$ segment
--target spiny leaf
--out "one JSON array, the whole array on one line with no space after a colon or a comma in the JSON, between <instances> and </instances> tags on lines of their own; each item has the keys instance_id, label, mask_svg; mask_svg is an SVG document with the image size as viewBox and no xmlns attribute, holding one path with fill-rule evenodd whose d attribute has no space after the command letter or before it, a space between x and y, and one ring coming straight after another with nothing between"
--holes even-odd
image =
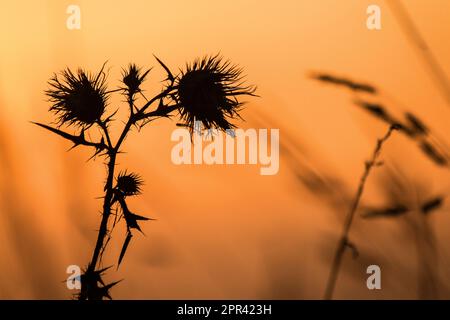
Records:
<instances>
[{"instance_id":1,"label":"spiny leaf","mask_svg":"<svg viewBox=\"0 0 450 320\"><path fill-rule=\"evenodd\" d=\"M103 298L107 298L111 300L112 300L112 297L110 296L109 291L112 287L121 282L123 280L119 280L109 284L102 287L93 288L91 293L90 294L94 299L92 300L102 300Z\"/></svg>"},{"instance_id":2,"label":"spiny leaf","mask_svg":"<svg viewBox=\"0 0 450 320\"><path fill-rule=\"evenodd\" d=\"M110 298L108 299L112 300L112 298L109 293L109 290L114 286L121 282L123 280L120 280L113 282L107 285L102 288L100 288L104 290L104 296Z\"/></svg>"},{"instance_id":3,"label":"spiny leaf","mask_svg":"<svg viewBox=\"0 0 450 320\"><path fill-rule=\"evenodd\" d=\"M155 220L155 219L145 217L137 215L138 214L131 213L130 216L131 217L136 220L140 220L144 221Z\"/></svg>"},{"instance_id":4,"label":"spiny leaf","mask_svg":"<svg viewBox=\"0 0 450 320\"><path fill-rule=\"evenodd\" d=\"M132 237L132 234L129 230L128 232L121 250L118 262L117 270L118 269L124 256L128 246L130 242Z\"/></svg>"},{"instance_id":5,"label":"spiny leaf","mask_svg":"<svg viewBox=\"0 0 450 320\"><path fill-rule=\"evenodd\" d=\"M168 80L170 80L172 82L176 81L175 80L175 78L168 67L155 55L153 55L160 65L164 68L168 75Z\"/></svg>"},{"instance_id":6,"label":"spiny leaf","mask_svg":"<svg viewBox=\"0 0 450 320\"><path fill-rule=\"evenodd\" d=\"M133 213L129 210L124 197L120 195L116 197L122 209L124 218L126 222L128 230L129 229L136 229L143 233L140 227L137 222L138 221L142 221L155 220L153 219L137 215Z\"/></svg>"},{"instance_id":7,"label":"spiny leaf","mask_svg":"<svg viewBox=\"0 0 450 320\"><path fill-rule=\"evenodd\" d=\"M43 124L35 122L30 122L50 131L74 143L74 146L71 148L74 148L79 145L84 145L94 147L97 149L96 155L97 154L104 150L108 148L104 142L103 139L101 142L97 143L88 141L85 139L84 130L81 131L80 135L73 135L53 127Z\"/></svg>"},{"instance_id":8,"label":"spiny leaf","mask_svg":"<svg viewBox=\"0 0 450 320\"><path fill-rule=\"evenodd\" d=\"M103 281L101 277L105 271L111 268L113 266L108 266L110 267L106 267L99 270L95 270L93 271L89 270L89 267L81 276L81 281L85 281L90 282L88 281L95 282L99 282L104 285Z\"/></svg>"}]
</instances>

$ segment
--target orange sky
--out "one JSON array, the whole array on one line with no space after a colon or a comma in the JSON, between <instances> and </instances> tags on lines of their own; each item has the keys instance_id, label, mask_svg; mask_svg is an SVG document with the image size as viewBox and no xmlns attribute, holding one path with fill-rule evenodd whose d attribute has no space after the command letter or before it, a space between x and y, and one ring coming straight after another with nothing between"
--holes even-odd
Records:
<instances>
[{"instance_id":1,"label":"orange sky","mask_svg":"<svg viewBox=\"0 0 450 320\"><path fill-rule=\"evenodd\" d=\"M430 125L439 137L448 142L450 110L417 53L406 38L385 1L335 0L228 1L219 3L205 0L141 1L52 1L13 1L2 3L0 13L0 157L3 167L0 177L0 256L0 298L67 298L71 294L62 283L68 264L86 264L93 248L100 217L98 213L104 175L103 161L86 162L90 152L81 149L66 153L69 144L31 125L29 121L51 122L43 92L51 75L67 66L97 70L108 59L110 85L115 87L122 67L131 62L154 68L146 85L147 92L158 92L163 74L153 59L154 53L175 71L196 57L218 52L244 68L249 82L257 85L260 98L251 98L243 114L246 127L258 126L256 119L264 114L268 125L280 128L280 139L294 139L318 167L340 177L354 189L376 139L384 133L386 127L354 107L347 92L312 81L307 75L312 71L325 71L375 84L382 89L381 99L396 112L411 110ZM119 158L119 165L141 173L146 182L143 195L131 203L135 211L159 219L144 225L145 236L135 236L120 271L109 274L110 279L126 279L112 292L115 298L321 298L332 255L341 225L334 212L299 185L288 162L283 157L278 176L260 176L258 166L175 166L170 162L171 137L176 121L160 120L126 140L126 153ZM371 259L387 270L383 290L376 292L366 290L364 270L358 262L347 261L337 286L336 298L416 298L415 251L404 239L398 239L402 229L401 222L380 220L360 223L355 227L355 241L376 258ZM450 74L449 14L450 2L446 0L408 0L406 6L446 73ZM385 150L385 159L400 164L408 176L423 180L432 188L444 193L448 191L448 170L436 168L403 136L395 136ZM439 244L441 281L449 280L448 214L439 211L431 220ZM365 27L368 4L378 4L382 11L382 31L370 31ZM71 3L81 7L81 30L68 30L66 8ZM116 261L123 235L120 231L106 258L111 264ZM366 195L369 202L380 198L373 178ZM441 296L450 298L450 290L442 287ZM116 96L111 103L118 106L122 98ZM361 272L357 277L352 275L351 269Z\"/></svg>"}]
</instances>

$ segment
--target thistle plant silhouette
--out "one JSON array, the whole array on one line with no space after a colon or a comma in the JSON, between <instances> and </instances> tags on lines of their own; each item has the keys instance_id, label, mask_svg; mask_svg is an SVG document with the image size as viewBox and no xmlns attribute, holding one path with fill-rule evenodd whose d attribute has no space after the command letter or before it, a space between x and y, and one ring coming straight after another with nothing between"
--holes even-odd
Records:
<instances>
[{"instance_id":1,"label":"thistle plant silhouette","mask_svg":"<svg viewBox=\"0 0 450 320\"><path fill-rule=\"evenodd\" d=\"M176 112L192 134L195 121L201 121L204 128L224 131L236 127L230 121L238 117L243 104L238 98L245 96L255 96L255 86L245 84L242 69L219 56L215 55L196 60L176 75L159 59L155 56L156 60L165 71L167 75L161 92L152 98L147 100L142 89L142 85L150 71L131 64L122 71L121 88L108 90L106 80L105 63L97 74L91 74L81 69L76 72L68 69L54 75L49 82L50 87L46 92L51 104L50 111L57 115L57 126L53 127L42 123L33 123L73 143L73 147L84 146L95 149L92 158L101 157L106 159L107 175L104 191L101 223L91 260L81 275L81 289L76 298L82 300L98 300L111 297L108 291L120 281L105 284L102 278L104 274L111 266L104 268L100 266L102 257L108 244L115 226L121 221L125 221L126 235L117 263L118 268L122 262L135 230L142 232L139 223L151 219L134 213L130 210L127 202L128 198L139 195L143 181L139 174L124 170L116 175L116 161L125 140L133 127L141 128L158 118L169 118ZM115 116L118 111L108 112L108 99L113 92L125 96L129 111L128 118L116 142L111 138L111 128L116 122ZM95 128L101 131L101 140L91 141L88 133ZM60 128L75 128L75 135ZM141 107L136 106L141 99L145 101Z\"/></svg>"}]
</instances>

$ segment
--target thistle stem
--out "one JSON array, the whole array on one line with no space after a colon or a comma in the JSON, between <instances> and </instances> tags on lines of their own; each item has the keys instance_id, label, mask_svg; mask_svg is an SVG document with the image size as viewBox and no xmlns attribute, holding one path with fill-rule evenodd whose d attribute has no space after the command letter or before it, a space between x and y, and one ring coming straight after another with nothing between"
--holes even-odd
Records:
<instances>
[{"instance_id":1,"label":"thistle stem","mask_svg":"<svg viewBox=\"0 0 450 320\"><path fill-rule=\"evenodd\" d=\"M113 189L114 173L116 162L117 154L123 142L133 125L139 120L132 111L128 120L115 146L113 148L106 125L102 126L108 141L108 143L111 147L109 153L109 160L107 170L107 179L104 190L105 190L102 218L95 247L91 261L88 267L89 271L95 271L103 246L106 237L108 232L108 223L111 212L111 205L113 194ZM151 101L157 101L154 97ZM139 112L139 113L143 112L143 107Z\"/></svg>"},{"instance_id":2,"label":"thistle stem","mask_svg":"<svg viewBox=\"0 0 450 320\"><path fill-rule=\"evenodd\" d=\"M108 175L105 187L105 192L106 190L103 206L103 210L101 223L96 244L91 261L88 267L90 271L94 271L96 267L101 250L103 246L104 240L107 234L108 223L109 217L111 213L111 202L113 194L113 183L116 155L117 153L113 151L110 155L110 159L108 165Z\"/></svg>"},{"instance_id":3,"label":"thistle stem","mask_svg":"<svg viewBox=\"0 0 450 320\"><path fill-rule=\"evenodd\" d=\"M397 126L393 125L382 138L378 140L370 160L366 162L364 171L359 184L355 197L346 217L342 233L335 254L332 266L327 283L324 299L331 300L332 298L338 275L345 249L350 245L348 238L349 233L364 190L367 179L373 167L376 166L384 143L389 139L393 131L397 129Z\"/></svg>"}]
</instances>

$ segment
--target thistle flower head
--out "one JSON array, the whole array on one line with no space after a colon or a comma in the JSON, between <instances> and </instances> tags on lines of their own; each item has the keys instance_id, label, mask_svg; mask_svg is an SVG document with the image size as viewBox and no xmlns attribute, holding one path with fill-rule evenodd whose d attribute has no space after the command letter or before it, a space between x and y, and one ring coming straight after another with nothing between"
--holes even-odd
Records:
<instances>
[{"instance_id":1,"label":"thistle flower head","mask_svg":"<svg viewBox=\"0 0 450 320\"><path fill-rule=\"evenodd\" d=\"M255 87L245 85L243 81L242 70L236 66L216 55L217 56L207 57L187 65L185 70L177 77L175 87L176 88L175 99L179 105L181 118L186 121L186 125L192 129L194 125L194 121L201 121L206 130L211 128L223 130L230 129L235 126L228 121L238 116L243 103L238 100L238 96L247 95L254 95Z\"/></svg>"},{"instance_id":2,"label":"thistle flower head","mask_svg":"<svg viewBox=\"0 0 450 320\"><path fill-rule=\"evenodd\" d=\"M60 124L75 125L83 127L88 127L96 122L101 121L101 118L105 111L108 97L106 90L104 65L97 75L90 75L80 68L75 74L69 69L64 70L60 75L56 75L48 82L51 88L46 91L46 95L50 97L50 101L54 104L50 108L59 118Z\"/></svg>"},{"instance_id":3,"label":"thistle flower head","mask_svg":"<svg viewBox=\"0 0 450 320\"><path fill-rule=\"evenodd\" d=\"M127 94L131 96L141 91L140 85L144 82L146 77L151 69L144 71L135 64L129 64L128 68L123 70L122 75L122 81L126 87L124 88Z\"/></svg>"},{"instance_id":4,"label":"thistle flower head","mask_svg":"<svg viewBox=\"0 0 450 320\"><path fill-rule=\"evenodd\" d=\"M133 173L129 173L125 172L121 172L117 178L117 182L116 187L123 195L127 196L131 196L135 195L140 194L143 182L141 178L138 174Z\"/></svg>"}]
</instances>

